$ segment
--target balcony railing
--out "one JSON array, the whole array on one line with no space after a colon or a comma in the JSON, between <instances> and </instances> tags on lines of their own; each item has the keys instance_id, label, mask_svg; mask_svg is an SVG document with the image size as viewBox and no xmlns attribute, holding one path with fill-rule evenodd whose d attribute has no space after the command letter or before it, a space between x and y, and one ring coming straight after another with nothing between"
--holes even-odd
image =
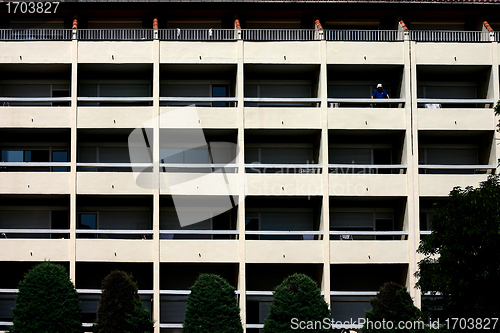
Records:
<instances>
[{"instance_id":1,"label":"balcony railing","mask_svg":"<svg viewBox=\"0 0 500 333\"><path fill-rule=\"evenodd\" d=\"M263 240L316 240L320 239L323 234L323 231L292 231L282 230L278 231L274 230L246 230L245 233L247 240L257 240L255 239Z\"/></svg>"},{"instance_id":2,"label":"balcony railing","mask_svg":"<svg viewBox=\"0 0 500 333\"><path fill-rule=\"evenodd\" d=\"M152 172L153 163L77 163L77 171L100 172L129 172L133 171L133 168L140 168L141 170L148 171L144 168L150 168Z\"/></svg>"},{"instance_id":3,"label":"balcony railing","mask_svg":"<svg viewBox=\"0 0 500 333\"><path fill-rule=\"evenodd\" d=\"M358 173L375 174L394 173L395 170L397 173L401 172L405 173L408 165L402 164L390 164L384 165L380 164L329 164L328 166L330 174L347 174Z\"/></svg>"},{"instance_id":4,"label":"balcony railing","mask_svg":"<svg viewBox=\"0 0 500 333\"><path fill-rule=\"evenodd\" d=\"M330 231L330 240L406 240L408 236L408 231Z\"/></svg>"},{"instance_id":5,"label":"balcony railing","mask_svg":"<svg viewBox=\"0 0 500 333\"><path fill-rule=\"evenodd\" d=\"M4 171L8 171L31 172L31 171L48 172L52 171L55 172L66 172L70 171L71 162L0 162L0 172Z\"/></svg>"},{"instance_id":6,"label":"balcony railing","mask_svg":"<svg viewBox=\"0 0 500 333\"><path fill-rule=\"evenodd\" d=\"M388 107L386 108L395 107L404 107L405 99L399 98L382 99L360 98L328 98L327 100L329 108L348 107L359 107L359 106L367 108L374 107Z\"/></svg>"},{"instance_id":7,"label":"balcony railing","mask_svg":"<svg viewBox=\"0 0 500 333\"><path fill-rule=\"evenodd\" d=\"M128 230L94 229L76 229L76 233L78 238L95 238L118 239L152 239L153 230L134 230L132 229ZM92 235L90 236L86 236L78 237L78 235Z\"/></svg>"},{"instance_id":8,"label":"balcony railing","mask_svg":"<svg viewBox=\"0 0 500 333\"><path fill-rule=\"evenodd\" d=\"M241 39L249 41L309 41L322 39L322 34L320 30L310 29L186 29L158 29L158 39L170 41L176 40L183 41L220 41ZM477 31L450 31L416 30L405 31L391 30L322 30L327 41L385 41L390 42L403 41L405 34L409 33L410 40L424 42L487 42L491 40L489 32ZM85 41L128 40L132 41L147 40L152 40L156 37L153 29L76 29L76 39ZM0 40L72 40L74 29L0 29ZM494 41L500 41L500 33L494 32Z\"/></svg>"},{"instance_id":9,"label":"balcony railing","mask_svg":"<svg viewBox=\"0 0 500 333\"><path fill-rule=\"evenodd\" d=\"M477 31L450 31L428 30L410 30L410 40L414 41L425 42L485 42L490 41L489 32Z\"/></svg>"},{"instance_id":10,"label":"balcony railing","mask_svg":"<svg viewBox=\"0 0 500 333\"><path fill-rule=\"evenodd\" d=\"M146 40L153 40L153 29L77 29L77 38L84 41L89 40L129 40L133 41Z\"/></svg>"},{"instance_id":11,"label":"balcony railing","mask_svg":"<svg viewBox=\"0 0 500 333\"><path fill-rule=\"evenodd\" d=\"M286 173L295 174L320 174L322 170L322 164L270 164L252 163L250 164L245 164L245 169L247 173L277 173L288 174Z\"/></svg>"},{"instance_id":12,"label":"balcony railing","mask_svg":"<svg viewBox=\"0 0 500 333\"><path fill-rule=\"evenodd\" d=\"M174 236L185 236L181 239L214 239L214 235L220 236L220 239L235 239L239 232L238 230L160 230L160 239L165 239L169 240L177 238ZM222 237L226 235L228 237ZM202 237L195 237L200 236ZM200 238L205 237L206 238Z\"/></svg>"},{"instance_id":13,"label":"balcony railing","mask_svg":"<svg viewBox=\"0 0 500 333\"><path fill-rule=\"evenodd\" d=\"M243 40L252 41L308 41L315 40L319 39L319 31L312 29L242 29L241 31Z\"/></svg>"},{"instance_id":14,"label":"balcony railing","mask_svg":"<svg viewBox=\"0 0 500 333\"><path fill-rule=\"evenodd\" d=\"M497 166L495 165L441 165L421 164L418 166L419 172L425 174L427 170L438 170L445 171L438 174L445 174L447 171L451 174L456 174L461 172L465 174L490 174L495 172Z\"/></svg>"},{"instance_id":15,"label":"balcony railing","mask_svg":"<svg viewBox=\"0 0 500 333\"><path fill-rule=\"evenodd\" d=\"M159 38L161 40L173 41L178 40L183 41L187 40L194 41L210 41L233 40L237 39L236 30L234 29L179 29L162 29L158 30Z\"/></svg>"},{"instance_id":16,"label":"balcony railing","mask_svg":"<svg viewBox=\"0 0 500 333\"><path fill-rule=\"evenodd\" d=\"M168 106L172 105L175 106L181 104L194 104L197 106L214 106L214 102L216 104L215 107L223 103L227 104L224 106L235 106L237 102L238 98L236 97L159 97L161 107L162 106Z\"/></svg>"},{"instance_id":17,"label":"balcony railing","mask_svg":"<svg viewBox=\"0 0 500 333\"><path fill-rule=\"evenodd\" d=\"M441 99L417 98L417 103L419 107L441 108L443 105L449 107L455 106L456 107L462 107L466 106L471 107L483 107L489 105L493 106L495 100L491 99L447 99L449 98Z\"/></svg>"},{"instance_id":18,"label":"balcony railing","mask_svg":"<svg viewBox=\"0 0 500 333\"><path fill-rule=\"evenodd\" d=\"M20 30L4 29L0 29L0 40L72 40L72 29L38 29Z\"/></svg>"},{"instance_id":19,"label":"balcony railing","mask_svg":"<svg viewBox=\"0 0 500 333\"><path fill-rule=\"evenodd\" d=\"M77 101L79 102L80 106L125 106L128 104L150 106L153 102L153 97L135 97L137 96L131 97L125 96L123 97L77 97ZM90 103L90 105L85 105L85 103Z\"/></svg>"},{"instance_id":20,"label":"balcony railing","mask_svg":"<svg viewBox=\"0 0 500 333\"><path fill-rule=\"evenodd\" d=\"M275 98L264 98L244 97L244 103L257 103L261 106L263 106L259 104L268 104L269 107L297 106L306 106L310 107L315 105L316 103L318 107L321 102L321 98L283 98L279 97Z\"/></svg>"},{"instance_id":21,"label":"balcony railing","mask_svg":"<svg viewBox=\"0 0 500 333\"><path fill-rule=\"evenodd\" d=\"M403 41L404 37L404 32L396 30L326 30L326 40L331 41Z\"/></svg>"},{"instance_id":22,"label":"balcony railing","mask_svg":"<svg viewBox=\"0 0 500 333\"><path fill-rule=\"evenodd\" d=\"M43 238L55 238L59 239L63 238L67 238L70 232L70 229L0 229L0 238L8 239L13 238L13 239L28 238L41 238L43 237L33 237L35 235L47 236ZM14 237L11 235L18 235Z\"/></svg>"},{"instance_id":23,"label":"balcony railing","mask_svg":"<svg viewBox=\"0 0 500 333\"><path fill-rule=\"evenodd\" d=\"M61 103L66 106L70 106L71 97L0 97L0 106L10 106L10 103L16 103L12 106L26 106L31 105L34 103L38 103L42 106L54 106L58 104L56 103Z\"/></svg>"}]
</instances>

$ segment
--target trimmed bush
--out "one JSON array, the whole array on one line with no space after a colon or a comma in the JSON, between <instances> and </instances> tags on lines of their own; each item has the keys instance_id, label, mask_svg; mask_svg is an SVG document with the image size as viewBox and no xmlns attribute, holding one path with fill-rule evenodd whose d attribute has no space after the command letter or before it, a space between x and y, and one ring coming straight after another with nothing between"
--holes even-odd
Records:
<instances>
[{"instance_id":1,"label":"trimmed bush","mask_svg":"<svg viewBox=\"0 0 500 333\"><path fill-rule=\"evenodd\" d=\"M13 310L14 317L12 326L10 331L16 333L77 333L81 332L81 318L79 308L80 303L77 292L64 267L47 261L40 264L31 269L25 276L23 281L19 284L19 292L16 298L15 308Z\"/></svg>"},{"instance_id":2,"label":"trimmed bush","mask_svg":"<svg viewBox=\"0 0 500 333\"><path fill-rule=\"evenodd\" d=\"M191 288L191 294L188 296L187 307L183 329L183 333L243 333L240 315L240 311L235 293L235 288L220 276L213 274L201 274L195 283Z\"/></svg>"},{"instance_id":3,"label":"trimmed bush","mask_svg":"<svg viewBox=\"0 0 500 333\"><path fill-rule=\"evenodd\" d=\"M97 322L94 328L94 332L99 333L138 333L153 332L154 324L147 309L144 308L140 299L137 286L130 275L122 271L115 270L105 277L102 283L102 295L97 314Z\"/></svg>"},{"instance_id":4,"label":"trimmed bush","mask_svg":"<svg viewBox=\"0 0 500 333\"><path fill-rule=\"evenodd\" d=\"M315 281L306 275L302 274L295 274L286 278L276 289L274 293L274 299L270 307L270 313L264 324L263 333L290 332L297 332L297 329L292 329L292 319L296 317L298 321L319 321L323 322L324 319L331 317L328 305L325 301ZM317 329L311 329L306 332L324 332L324 330Z\"/></svg>"}]
</instances>

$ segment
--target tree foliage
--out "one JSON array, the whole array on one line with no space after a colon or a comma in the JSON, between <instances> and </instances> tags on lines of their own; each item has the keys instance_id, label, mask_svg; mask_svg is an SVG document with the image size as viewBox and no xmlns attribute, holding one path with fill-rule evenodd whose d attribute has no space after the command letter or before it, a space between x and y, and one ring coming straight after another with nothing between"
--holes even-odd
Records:
<instances>
[{"instance_id":1,"label":"tree foliage","mask_svg":"<svg viewBox=\"0 0 500 333\"><path fill-rule=\"evenodd\" d=\"M394 328L401 322L415 322L421 319L421 313L419 309L413 305L413 301L406 288L394 282L388 282L383 285L377 294L377 296L370 301L372 309L366 312L366 320L372 322L392 322ZM370 326L365 325L362 332L371 333L405 332L409 333L424 332L424 327L421 328L415 327L416 329L388 329L389 325L387 325L380 329L375 329L374 325Z\"/></svg>"},{"instance_id":2,"label":"tree foliage","mask_svg":"<svg viewBox=\"0 0 500 333\"><path fill-rule=\"evenodd\" d=\"M103 279L102 286L102 295L97 314L97 322L94 328L94 332L99 333L138 333L153 332L154 324L148 310L144 308L138 294L138 288L132 277L126 272L115 270Z\"/></svg>"},{"instance_id":3,"label":"tree foliage","mask_svg":"<svg viewBox=\"0 0 500 333\"><path fill-rule=\"evenodd\" d=\"M235 288L220 276L213 274L201 274L191 288L191 293L188 298L187 303L187 309L183 329L183 333L210 333L214 332L223 333L242 333L243 331L240 315L240 311L235 294Z\"/></svg>"},{"instance_id":4,"label":"tree foliage","mask_svg":"<svg viewBox=\"0 0 500 333\"><path fill-rule=\"evenodd\" d=\"M489 176L487 181L482 182L478 188L467 187L463 189L459 187L454 188L450 193L448 201L437 206L435 214L431 217L431 226L432 234L422 239L417 252L424 254L425 258L419 262L419 270L416 274L418 279L417 286L424 292L439 292L443 296L429 302L430 309L440 309L443 316L448 317L476 318L495 317L500 317L500 290L498 286L500 282L500 181L497 175Z\"/></svg>"},{"instance_id":5,"label":"tree foliage","mask_svg":"<svg viewBox=\"0 0 500 333\"><path fill-rule=\"evenodd\" d=\"M293 318L297 318L298 321L322 321L326 318L331 317L328 305L325 301L315 281L306 275L302 274L293 274L285 279L276 289L274 293L274 299L270 307L270 313L265 321L263 333L288 332L297 332L297 330L293 330L291 323ZM322 332L322 330L311 329L307 332Z\"/></svg>"},{"instance_id":6,"label":"tree foliage","mask_svg":"<svg viewBox=\"0 0 500 333\"><path fill-rule=\"evenodd\" d=\"M25 275L24 280L20 283L15 305L13 312L14 316L11 332L18 333L76 333L81 331L81 319L79 308L80 303L77 293L73 284L70 280L64 267L47 261L36 266Z\"/></svg>"}]
</instances>

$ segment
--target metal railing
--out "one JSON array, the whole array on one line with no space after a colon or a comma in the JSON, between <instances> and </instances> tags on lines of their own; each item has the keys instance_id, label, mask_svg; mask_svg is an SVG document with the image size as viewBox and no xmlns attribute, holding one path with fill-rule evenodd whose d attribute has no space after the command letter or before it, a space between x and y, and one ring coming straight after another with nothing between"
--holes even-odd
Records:
<instances>
[{"instance_id":1,"label":"metal railing","mask_svg":"<svg viewBox=\"0 0 500 333\"><path fill-rule=\"evenodd\" d=\"M418 165L419 171L424 173L428 170L438 170L445 171L437 174L445 174L446 170L451 174L457 174L457 172L455 171L462 172L465 174L480 174L493 173L496 169L497 165L451 165L453 164L447 165L431 165L422 164ZM432 172L428 174L433 174Z\"/></svg>"},{"instance_id":2,"label":"metal railing","mask_svg":"<svg viewBox=\"0 0 500 333\"><path fill-rule=\"evenodd\" d=\"M330 236L338 236L338 238L330 237L330 240L391 240L406 240L408 235L408 231L330 231Z\"/></svg>"},{"instance_id":3,"label":"metal railing","mask_svg":"<svg viewBox=\"0 0 500 333\"><path fill-rule=\"evenodd\" d=\"M187 104L194 104L197 106L203 106L228 107L235 106L238 100L238 97L160 97L160 106L177 106Z\"/></svg>"},{"instance_id":4,"label":"metal railing","mask_svg":"<svg viewBox=\"0 0 500 333\"><path fill-rule=\"evenodd\" d=\"M243 40L250 41L304 41L319 40L319 34L318 30L312 29L242 29L241 32Z\"/></svg>"},{"instance_id":5,"label":"metal railing","mask_svg":"<svg viewBox=\"0 0 500 333\"><path fill-rule=\"evenodd\" d=\"M356 107L360 105L367 108L380 107L388 107L386 108L395 107L404 107L405 102L405 98L389 98L385 99L379 98L375 99L369 98L328 98L327 100L329 108L348 107Z\"/></svg>"},{"instance_id":6,"label":"metal railing","mask_svg":"<svg viewBox=\"0 0 500 333\"><path fill-rule=\"evenodd\" d=\"M179 29L162 29L158 30L158 36L160 40L166 40L170 41L179 40L209 41L212 40L216 41L227 40L233 40L237 39L236 34L237 33L235 29Z\"/></svg>"},{"instance_id":7,"label":"metal railing","mask_svg":"<svg viewBox=\"0 0 500 333\"><path fill-rule=\"evenodd\" d=\"M225 240L229 239L233 240L238 239L235 237L239 234L239 230L160 230L160 239L171 240L176 239L176 235L182 237L177 239L188 239L192 240L203 239L214 239L213 235L222 236L219 238Z\"/></svg>"},{"instance_id":8,"label":"metal railing","mask_svg":"<svg viewBox=\"0 0 500 333\"><path fill-rule=\"evenodd\" d=\"M0 29L0 40L72 40L72 29L30 29L22 30L4 29Z\"/></svg>"},{"instance_id":9,"label":"metal railing","mask_svg":"<svg viewBox=\"0 0 500 333\"><path fill-rule=\"evenodd\" d=\"M490 41L489 32L477 31L450 31L428 30L410 30L410 40L414 41L425 42L485 42Z\"/></svg>"},{"instance_id":10,"label":"metal railing","mask_svg":"<svg viewBox=\"0 0 500 333\"><path fill-rule=\"evenodd\" d=\"M494 32L494 38L496 42L500 42L500 33L499 31L495 31L497 32Z\"/></svg>"},{"instance_id":11,"label":"metal railing","mask_svg":"<svg viewBox=\"0 0 500 333\"><path fill-rule=\"evenodd\" d=\"M322 170L322 164L269 164L253 163L245 164L245 169L247 173L278 173L285 174L289 173L298 174L320 174Z\"/></svg>"},{"instance_id":12,"label":"metal railing","mask_svg":"<svg viewBox=\"0 0 500 333\"><path fill-rule=\"evenodd\" d=\"M404 41L404 32L396 30L326 30L326 40L329 41Z\"/></svg>"},{"instance_id":13,"label":"metal railing","mask_svg":"<svg viewBox=\"0 0 500 333\"><path fill-rule=\"evenodd\" d=\"M471 98L465 99L457 99L443 98L439 99L429 98L417 98L418 107L422 106L426 107L430 106L432 108L441 108L442 105L470 105L470 107L482 107L486 105L490 104L492 108L494 103L494 99L475 99Z\"/></svg>"},{"instance_id":14,"label":"metal railing","mask_svg":"<svg viewBox=\"0 0 500 333\"><path fill-rule=\"evenodd\" d=\"M153 40L153 29L77 29L77 39L85 41L86 40L130 40L134 41L143 40Z\"/></svg>"},{"instance_id":15,"label":"metal railing","mask_svg":"<svg viewBox=\"0 0 500 333\"><path fill-rule=\"evenodd\" d=\"M334 174L345 174L356 173L379 174L383 174L386 172L379 172L379 170L388 170L389 172L393 172L393 170L406 172L407 165L403 164L389 164L385 165L379 164L381 165L373 164L328 164L329 173Z\"/></svg>"}]
</instances>

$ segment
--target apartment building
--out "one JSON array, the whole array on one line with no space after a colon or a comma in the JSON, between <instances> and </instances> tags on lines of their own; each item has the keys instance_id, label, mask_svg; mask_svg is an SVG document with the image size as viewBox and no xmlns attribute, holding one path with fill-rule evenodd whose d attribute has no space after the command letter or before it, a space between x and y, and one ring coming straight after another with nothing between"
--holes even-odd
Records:
<instances>
[{"instance_id":1,"label":"apartment building","mask_svg":"<svg viewBox=\"0 0 500 333\"><path fill-rule=\"evenodd\" d=\"M115 268L134 274L142 299L156 321L155 332L181 332L189 289L200 273L218 273L235 287L246 332L259 332L268 313L273 290L288 274L305 273L317 282L337 321L361 318L382 283L392 280L406 286L418 307L425 296L414 288L420 238L428 234L433 203L444 200L454 186L475 186L496 170L499 154L493 106L500 96L499 58L500 16L497 1L407 1L312 1L112 2L98 1L44 2L44 12L30 12L29 3L0 2L0 272L0 331L10 326L17 286L27 269L45 259L65 265L81 297L84 327L90 327L96 316L102 278ZM380 82L391 98L374 100L370 97Z\"/></svg>"}]
</instances>

